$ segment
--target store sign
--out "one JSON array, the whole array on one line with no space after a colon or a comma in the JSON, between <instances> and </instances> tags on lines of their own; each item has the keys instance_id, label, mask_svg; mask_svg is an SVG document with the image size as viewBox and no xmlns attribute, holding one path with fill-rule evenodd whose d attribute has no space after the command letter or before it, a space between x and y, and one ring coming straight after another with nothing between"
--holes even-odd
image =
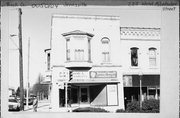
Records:
<instances>
[{"instance_id":1,"label":"store sign","mask_svg":"<svg viewBox=\"0 0 180 118\"><path fill-rule=\"evenodd\" d=\"M117 72L115 71L90 71L90 78L117 78Z\"/></svg>"},{"instance_id":2,"label":"store sign","mask_svg":"<svg viewBox=\"0 0 180 118\"><path fill-rule=\"evenodd\" d=\"M88 79L89 77L89 76L88 72L78 71L73 71L72 75L73 73L73 80L78 79L82 79L80 80L84 79Z\"/></svg>"},{"instance_id":3,"label":"store sign","mask_svg":"<svg viewBox=\"0 0 180 118\"><path fill-rule=\"evenodd\" d=\"M116 78L97 78L99 79L95 78L90 78L84 79L78 78L80 79L73 79L72 78L71 83L83 82L87 82L85 83L90 82L101 82L105 83L114 82L118 82L120 81Z\"/></svg>"},{"instance_id":4,"label":"store sign","mask_svg":"<svg viewBox=\"0 0 180 118\"><path fill-rule=\"evenodd\" d=\"M60 71L58 75L59 78L58 81L68 81L69 79L69 72L67 71Z\"/></svg>"}]
</instances>

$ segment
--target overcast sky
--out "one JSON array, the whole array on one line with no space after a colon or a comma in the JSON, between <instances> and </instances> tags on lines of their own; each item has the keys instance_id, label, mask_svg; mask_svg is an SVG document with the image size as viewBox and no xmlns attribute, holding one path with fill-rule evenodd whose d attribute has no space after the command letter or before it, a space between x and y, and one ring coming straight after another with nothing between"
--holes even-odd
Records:
<instances>
[{"instance_id":1,"label":"overcast sky","mask_svg":"<svg viewBox=\"0 0 180 118\"><path fill-rule=\"evenodd\" d=\"M142 8L145 10L140 9L140 7L136 8L137 9L130 7L99 7L101 8L93 7L60 7L60 6L57 8L49 8L51 9L43 8L36 8L26 7L22 8L22 13L23 11L22 17L23 49L23 53L24 59L23 57L24 71L24 87L26 86L27 72L28 39L30 38L31 45L30 48L30 81L31 87L37 80L38 74L43 72L45 70L44 65L45 58L44 57L44 49L50 48L51 20L51 15L56 13L57 14L69 14L92 15L107 15L120 16L120 26L123 27L153 27L160 28L161 24L161 13L159 10L155 10L147 9L146 6ZM19 37L15 36L9 38L9 85L10 87L14 87L16 90L19 85L19 73L18 56L19 58L17 47L18 49L18 38ZM17 9L12 7L9 12L9 35L13 34L18 35L18 11Z\"/></svg>"}]
</instances>

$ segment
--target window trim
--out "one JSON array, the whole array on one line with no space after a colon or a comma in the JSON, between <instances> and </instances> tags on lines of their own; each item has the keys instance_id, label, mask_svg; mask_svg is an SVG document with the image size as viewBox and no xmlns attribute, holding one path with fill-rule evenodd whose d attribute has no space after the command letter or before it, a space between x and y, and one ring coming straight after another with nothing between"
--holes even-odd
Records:
<instances>
[{"instance_id":1,"label":"window trim","mask_svg":"<svg viewBox=\"0 0 180 118\"><path fill-rule=\"evenodd\" d=\"M149 58L148 57L149 60L149 67L152 68L156 68L157 66L157 48L153 47L151 47L149 48L148 49L149 54L148 52ZM155 57L154 58L150 57L150 52L152 49L155 53ZM155 59L155 65L151 65L150 63L150 59Z\"/></svg>"},{"instance_id":2,"label":"window trim","mask_svg":"<svg viewBox=\"0 0 180 118\"><path fill-rule=\"evenodd\" d=\"M102 57L102 63L110 63L111 61L111 59L110 54L111 56L110 49L110 39L107 37L103 37L101 40L102 47L104 45L108 45L108 50L106 51L102 50L102 55L101 53ZM106 56L107 54L107 58L105 58ZM102 49L104 49L103 47Z\"/></svg>"}]
</instances>

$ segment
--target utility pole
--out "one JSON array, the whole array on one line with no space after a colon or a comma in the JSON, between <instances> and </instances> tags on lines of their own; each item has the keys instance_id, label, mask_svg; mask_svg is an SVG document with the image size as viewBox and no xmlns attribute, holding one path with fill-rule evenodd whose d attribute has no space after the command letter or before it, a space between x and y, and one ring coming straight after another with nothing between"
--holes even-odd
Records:
<instances>
[{"instance_id":1,"label":"utility pole","mask_svg":"<svg viewBox=\"0 0 180 118\"><path fill-rule=\"evenodd\" d=\"M140 70L139 75L140 87L140 98L139 96L140 100L140 110L142 110L142 80L143 74Z\"/></svg>"},{"instance_id":2,"label":"utility pole","mask_svg":"<svg viewBox=\"0 0 180 118\"><path fill-rule=\"evenodd\" d=\"M27 77L27 84L26 97L26 105L28 109L28 105L29 93L29 66L30 52L30 37L28 40L28 64Z\"/></svg>"},{"instance_id":3,"label":"utility pole","mask_svg":"<svg viewBox=\"0 0 180 118\"><path fill-rule=\"evenodd\" d=\"M65 107L67 108L68 95L67 91L68 92L68 90L67 89L69 88L67 88L68 84L69 83L65 82Z\"/></svg>"},{"instance_id":4,"label":"utility pole","mask_svg":"<svg viewBox=\"0 0 180 118\"><path fill-rule=\"evenodd\" d=\"M23 80L23 58L22 43L22 26L21 19L22 13L21 8L18 9L19 13L19 27L18 25L19 33L19 70L20 84L20 110L24 110L24 103L23 105L24 101L24 95Z\"/></svg>"}]
</instances>

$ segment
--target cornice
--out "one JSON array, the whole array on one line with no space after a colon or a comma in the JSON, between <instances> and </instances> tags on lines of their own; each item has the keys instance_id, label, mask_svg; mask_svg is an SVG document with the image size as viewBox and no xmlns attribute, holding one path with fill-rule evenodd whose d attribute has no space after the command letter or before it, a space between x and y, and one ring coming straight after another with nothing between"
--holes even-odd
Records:
<instances>
[{"instance_id":1,"label":"cornice","mask_svg":"<svg viewBox=\"0 0 180 118\"><path fill-rule=\"evenodd\" d=\"M153 40L151 39L156 40L160 40L160 28L152 28L136 27L120 27L120 33L121 39L144 39L148 40L146 39Z\"/></svg>"}]
</instances>

